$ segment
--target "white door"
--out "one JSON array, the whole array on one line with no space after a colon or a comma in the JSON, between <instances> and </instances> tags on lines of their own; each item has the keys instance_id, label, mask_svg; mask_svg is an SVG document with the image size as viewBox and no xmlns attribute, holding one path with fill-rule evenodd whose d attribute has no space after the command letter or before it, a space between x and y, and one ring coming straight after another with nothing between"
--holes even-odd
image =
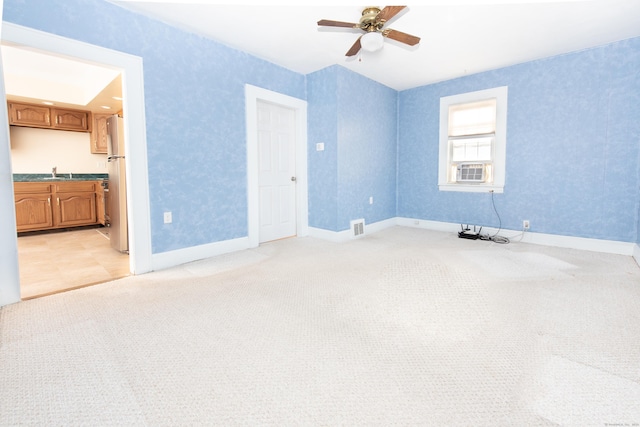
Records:
<instances>
[{"instance_id":1,"label":"white door","mask_svg":"<svg viewBox=\"0 0 640 427\"><path fill-rule=\"evenodd\" d=\"M261 243L296 235L296 207L295 134L295 110L262 101L258 101L257 112L259 176L259 216L260 220L259 239Z\"/></svg>"}]
</instances>

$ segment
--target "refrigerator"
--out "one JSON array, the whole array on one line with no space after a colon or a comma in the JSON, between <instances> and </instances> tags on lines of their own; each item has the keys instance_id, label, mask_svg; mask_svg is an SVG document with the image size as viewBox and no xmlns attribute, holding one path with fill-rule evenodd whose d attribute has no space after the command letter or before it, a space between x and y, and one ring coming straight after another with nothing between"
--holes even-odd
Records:
<instances>
[{"instance_id":1,"label":"refrigerator","mask_svg":"<svg viewBox=\"0 0 640 427\"><path fill-rule=\"evenodd\" d=\"M128 253L128 235L127 216L125 159L124 140L124 132L123 119L116 114L107 119L107 143L108 187L107 199L108 211L107 212L110 230L109 235L111 247L121 252Z\"/></svg>"}]
</instances>

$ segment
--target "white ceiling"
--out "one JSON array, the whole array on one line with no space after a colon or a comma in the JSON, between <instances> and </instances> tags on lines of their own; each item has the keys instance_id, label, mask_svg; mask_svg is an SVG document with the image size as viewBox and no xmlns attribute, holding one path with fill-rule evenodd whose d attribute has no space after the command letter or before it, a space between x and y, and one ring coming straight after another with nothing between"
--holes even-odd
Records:
<instances>
[{"instance_id":1,"label":"white ceiling","mask_svg":"<svg viewBox=\"0 0 640 427\"><path fill-rule=\"evenodd\" d=\"M360 34L361 30L319 28L316 21L325 19L358 23L364 5L328 0L322 5L304 5L296 4L271 6L241 1L231 5L215 0L170 1L110 0L111 2L185 30L210 38L228 46L244 51L296 72L307 74L334 64L339 64L397 90L402 90L479 72L640 36L640 0L426 0L417 5L410 5L385 26L420 37L422 42L412 48L386 38L384 49L374 53L363 52L350 60L343 56Z\"/></svg>"},{"instance_id":2,"label":"white ceiling","mask_svg":"<svg viewBox=\"0 0 640 427\"><path fill-rule=\"evenodd\" d=\"M302 74L307 74L334 64L339 64L397 90L402 90L479 72L640 36L640 0L427 0L418 5L411 5L389 22L388 27L421 37L421 43L411 48L387 38L383 50L373 53L364 52L353 58L346 58L344 54L361 34L360 30L319 28L316 21L323 19L351 22L357 22L365 6L337 0L325 0L323 6L291 4L269 6L240 1L233 5L214 0L168 1L109 0L113 3L251 54ZM112 70L3 44L2 51L7 97L16 100L49 100L64 106L89 106L93 111L106 104L116 111L121 110L121 101L111 99L121 92L121 81Z\"/></svg>"},{"instance_id":3,"label":"white ceiling","mask_svg":"<svg viewBox=\"0 0 640 427\"><path fill-rule=\"evenodd\" d=\"M28 99L53 102L57 105L87 106L107 87L119 76L120 72L116 70L102 67L16 46L2 45L1 49L6 96L14 100L24 100Z\"/></svg>"}]
</instances>

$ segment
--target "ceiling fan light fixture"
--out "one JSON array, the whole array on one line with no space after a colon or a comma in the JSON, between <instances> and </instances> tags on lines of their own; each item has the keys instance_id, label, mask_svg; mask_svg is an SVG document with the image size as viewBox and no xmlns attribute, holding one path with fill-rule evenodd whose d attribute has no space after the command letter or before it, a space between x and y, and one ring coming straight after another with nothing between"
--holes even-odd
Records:
<instances>
[{"instance_id":1,"label":"ceiling fan light fixture","mask_svg":"<svg viewBox=\"0 0 640 427\"><path fill-rule=\"evenodd\" d=\"M366 33L362 36L360 41L361 43L361 48L366 51L370 52L374 52L380 50L383 46L384 41L383 40L383 35L379 32L374 31Z\"/></svg>"}]
</instances>

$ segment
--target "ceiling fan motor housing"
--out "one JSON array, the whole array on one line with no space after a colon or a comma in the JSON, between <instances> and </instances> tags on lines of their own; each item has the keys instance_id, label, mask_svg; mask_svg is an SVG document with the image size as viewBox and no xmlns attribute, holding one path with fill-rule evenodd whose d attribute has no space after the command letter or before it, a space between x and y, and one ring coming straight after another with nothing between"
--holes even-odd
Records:
<instances>
[{"instance_id":1,"label":"ceiling fan motor housing","mask_svg":"<svg viewBox=\"0 0 640 427\"><path fill-rule=\"evenodd\" d=\"M363 10L362 15L359 22L359 26L362 30L370 32L379 31L385 23L377 20L378 14L382 11L377 7L368 7Z\"/></svg>"}]
</instances>

